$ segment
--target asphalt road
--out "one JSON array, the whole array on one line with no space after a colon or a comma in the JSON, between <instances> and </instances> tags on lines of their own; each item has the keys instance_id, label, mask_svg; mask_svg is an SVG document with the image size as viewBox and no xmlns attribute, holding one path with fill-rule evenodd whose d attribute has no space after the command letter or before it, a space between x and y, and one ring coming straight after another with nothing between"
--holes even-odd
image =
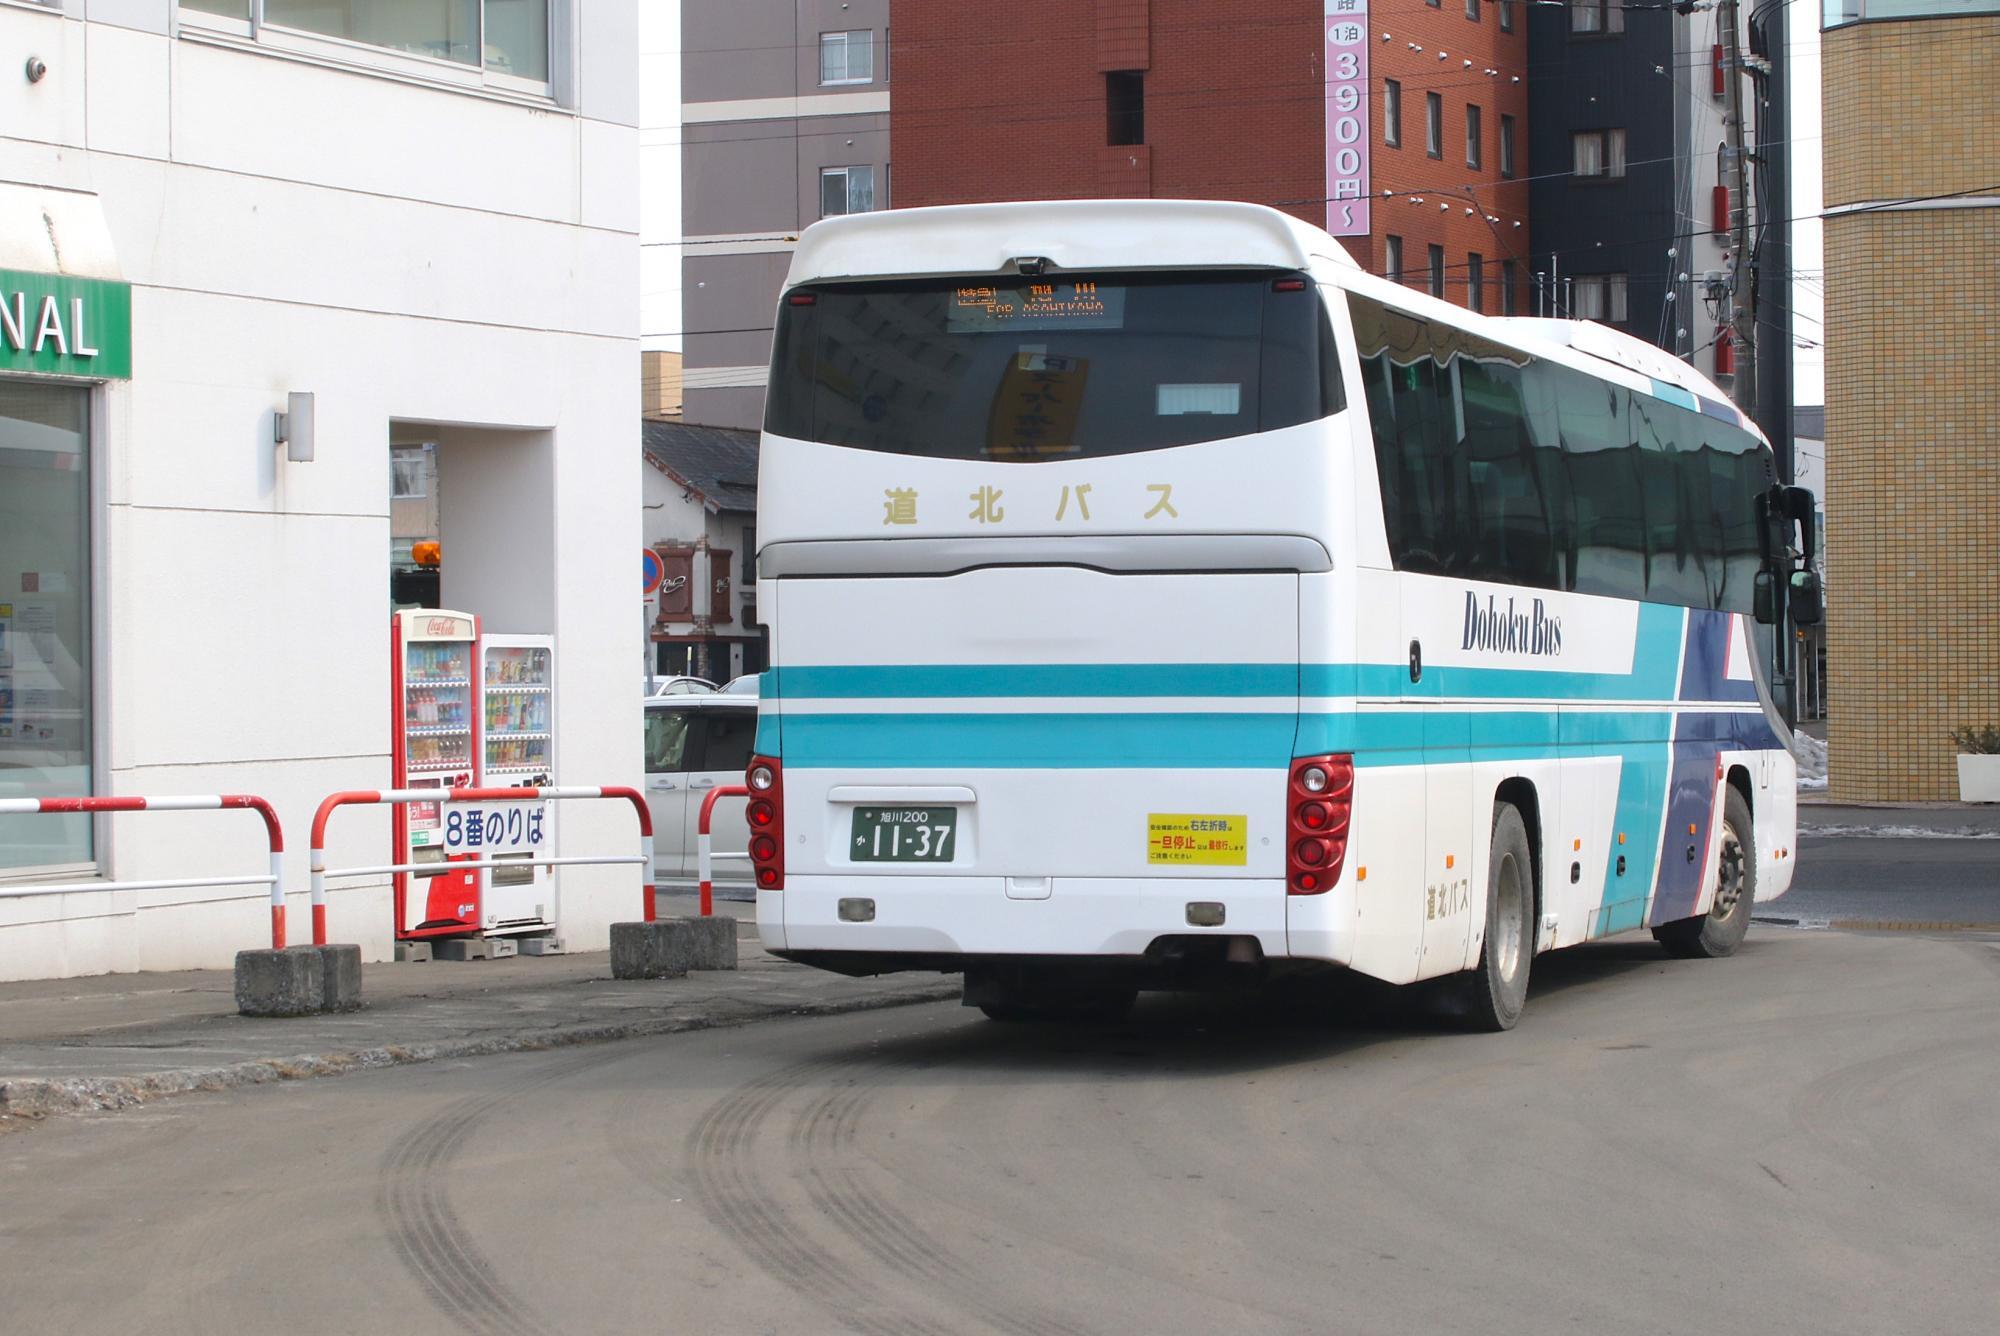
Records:
<instances>
[{"instance_id":1,"label":"asphalt road","mask_svg":"<svg viewBox=\"0 0 2000 1336\"><path fill-rule=\"evenodd\" d=\"M1542 957L1522 1027L1491 1037L1321 1004L1147 998L1131 1022L1101 1029L1007 1028L949 1003L392 1071L170 1101L119 1115L59 1119L0 1138L0 1310L18 1330L180 1332L861 1332L865 1333L1520 1332L1962 1333L1991 1330L2000 1304L2000 943L1982 938L1759 929L1729 962L1669 962L1643 937Z\"/></svg>"},{"instance_id":2,"label":"asphalt road","mask_svg":"<svg viewBox=\"0 0 2000 1336\"><path fill-rule=\"evenodd\" d=\"M1794 886L1785 896L1758 909L1759 915L1817 923L1896 922L1922 924L1976 924L2000 928L2000 838L1892 838L1815 835L1807 828L1801 830Z\"/></svg>"}]
</instances>

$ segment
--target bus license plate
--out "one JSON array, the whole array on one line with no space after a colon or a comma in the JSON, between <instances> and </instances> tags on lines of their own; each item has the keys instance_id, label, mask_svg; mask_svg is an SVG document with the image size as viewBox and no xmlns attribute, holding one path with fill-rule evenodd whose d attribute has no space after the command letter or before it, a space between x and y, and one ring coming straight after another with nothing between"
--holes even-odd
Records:
<instances>
[{"instance_id":1,"label":"bus license plate","mask_svg":"<svg viewBox=\"0 0 2000 1336\"><path fill-rule=\"evenodd\" d=\"M955 852L956 811L954 807L856 807L853 815L850 854L852 861L950 862Z\"/></svg>"}]
</instances>

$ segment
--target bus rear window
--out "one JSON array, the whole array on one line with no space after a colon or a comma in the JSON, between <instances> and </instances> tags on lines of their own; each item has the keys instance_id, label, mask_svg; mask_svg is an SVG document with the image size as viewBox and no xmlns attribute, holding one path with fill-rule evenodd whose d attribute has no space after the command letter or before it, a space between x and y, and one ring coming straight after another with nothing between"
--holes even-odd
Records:
<instances>
[{"instance_id":1,"label":"bus rear window","mask_svg":"<svg viewBox=\"0 0 2000 1336\"><path fill-rule=\"evenodd\" d=\"M1317 419L1341 407L1330 329L1316 286L1294 273L1237 273L973 278L863 284L830 284L795 290L780 308L765 426L773 434L842 446L915 456L1028 462L1116 455L1264 432Z\"/></svg>"}]
</instances>

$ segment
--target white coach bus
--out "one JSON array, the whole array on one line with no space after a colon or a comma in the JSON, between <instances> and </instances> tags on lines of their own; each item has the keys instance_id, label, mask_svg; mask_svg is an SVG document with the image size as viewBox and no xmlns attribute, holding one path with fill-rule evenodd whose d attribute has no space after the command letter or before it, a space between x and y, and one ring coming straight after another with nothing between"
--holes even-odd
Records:
<instances>
[{"instance_id":1,"label":"white coach bus","mask_svg":"<svg viewBox=\"0 0 2000 1336\"><path fill-rule=\"evenodd\" d=\"M1343 967L1396 985L1448 976L1472 1025L1505 1029L1520 1015L1535 954L1644 927L1676 954L1726 956L1793 873L1796 780L1787 731L1761 684L1752 620L1816 619L1819 589L1793 548L1797 495L1775 486L1771 450L1708 380L1658 350L1598 325L1481 316L1364 274L1328 234L1262 207L1190 200L1003 204L885 212L822 221L801 235L779 309L761 459L758 596L772 635L749 804L761 940L779 955L842 972L963 971L967 1002L1008 1020L1119 1011L1139 988L1192 986L1229 971Z\"/></svg>"}]
</instances>

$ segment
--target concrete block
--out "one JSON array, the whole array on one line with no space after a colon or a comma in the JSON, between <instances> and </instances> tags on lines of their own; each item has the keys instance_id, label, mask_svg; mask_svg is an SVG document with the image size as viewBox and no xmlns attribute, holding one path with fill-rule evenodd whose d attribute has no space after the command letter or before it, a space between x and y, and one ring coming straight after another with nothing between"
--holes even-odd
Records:
<instances>
[{"instance_id":1,"label":"concrete block","mask_svg":"<svg viewBox=\"0 0 2000 1336\"><path fill-rule=\"evenodd\" d=\"M398 941L395 945L395 960L400 963L430 963L433 959L433 949L430 941Z\"/></svg>"},{"instance_id":2,"label":"concrete block","mask_svg":"<svg viewBox=\"0 0 2000 1336\"><path fill-rule=\"evenodd\" d=\"M276 950L262 949L241 951L236 955L234 989L239 1013L250 1016L296 1016L314 1014L322 1008L324 997L323 963L320 949L309 945Z\"/></svg>"},{"instance_id":3,"label":"concrete block","mask_svg":"<svg viewBox=\"0 0 2000 1336\"><path fill-rule=\"evenodd\" d=\"M613 978L621 979L684 978L689 966L690 937L677 929L678 920L658 920L651 922L624 922L611 924L610 949Z\"/></svg>"},{"instance_id":4,"label":"concrete block","mask_svg":"<svg viewBox=\"0 0 2000 1336\"><path fill-rule=\"evenodd\" d=\"M495 937L484 939L489 960L515 957L519 954L519 944L517 939L510 937Z\"/></svg>"},{"instance_id":5,"label":"concrete block","mask_svg":"<svg viewBox=\"0 0 2000 1336\"><path fill-rule=\"evenodd\" d=\"M317 948L322 958L323 989L322 1009L329 1012L343 1012L357 1010L362 1006L362 967L360 946L353 944L330 944Z\"/></svg>"},{"instance_id":6,"label":"concrete block","mask_svg":"<svg viewBox=\"0 0 2000 1336\"><path fill-rule=\"evenodd\" d=\"M736 921L723 915L709 918L687 917L613 924L611 935L612 970L615 978L681 978L689 970L732 970L737 968Z\"/></svg>"},{"instance_id":7,"label":"concrete block","mask_svg":"<svg viewBox=\"0 0 2000 1336\"><path fill-rule=\"evenodd\" d=\"M523 954L531 956L545 956L566 954L566 944L563 939L552 936L537 936L520 939L520 949Z\"/></svg>"},{"instance_id":8,"label":"concrete block","mask_svg":"<svg viewBox=\"0 0 2000 1336\"><path fill-rule=\"evenodd\" d=\"M736 919L725 915L715 915L708 917L689 917L678 920L690 937L689 968L693 970L736 970L738 965L738 937Z\"/></svg>"},{"instance_id":9,"label":"concrete block","mask_svg":"<svg viewBox=\"0 0 2000 1336\"><path fill-rule=\"evenodd\" d=\"M461 962L487 959L489 954L489 944L487 939L470 937L438 939L433 942L435 960Z\"/></svg>"}]
</instances>

